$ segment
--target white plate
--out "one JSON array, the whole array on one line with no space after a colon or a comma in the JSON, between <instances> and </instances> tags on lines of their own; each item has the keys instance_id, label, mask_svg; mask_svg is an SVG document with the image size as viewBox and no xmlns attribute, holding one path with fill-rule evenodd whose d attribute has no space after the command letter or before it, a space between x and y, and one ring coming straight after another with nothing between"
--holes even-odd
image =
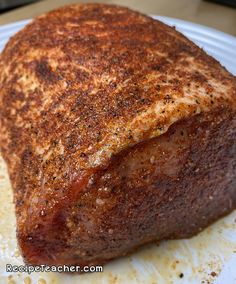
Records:
<instances>
[{"instance_id":1,"label":"white plate","mask_svg":"<svg viewBox=\"0 0 236 284\"><path fill-rule=\"evenodd\" d=\"M113 261L104 267L104 272L100 273L93 273L81 275L74 275L51 273L36 273L29 275L20 273L5 273L5 267L6 263L17 264L23 263L18 251L15 236L15 224L14 207L12 203L12 194L7 174L5 165L0 156L0 284L7 283L7 281L15 281L10 283L22 283L24 279L26 283L38 283L42 284L59 283L79 283L83 284L96 283L110 283L114 284L123 283L153 283L164 284L168 283L195 284L203 283L226 284L236 284L236 211L209 227L196 237L188 240L179 240L163 242L158 247L156 244L148 245L130 256ZM236 38L226 34L210 28L184 21L160 16L153 16L153 17L173 26L180 31L214 57L218 60L231 72L236 75ZM2 50L7 40L30 21L28 20L23 21L0 27L0 51ZM185 274L183 278L178 277L181 273Z\"/></svg>"}]
</instances>

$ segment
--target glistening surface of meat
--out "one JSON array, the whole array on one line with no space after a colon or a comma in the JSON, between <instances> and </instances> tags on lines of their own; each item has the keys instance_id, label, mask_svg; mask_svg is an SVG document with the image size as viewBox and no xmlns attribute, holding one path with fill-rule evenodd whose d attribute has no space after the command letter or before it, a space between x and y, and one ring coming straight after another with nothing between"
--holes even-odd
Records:
<instances>
[{"instance_id":1,"label":"glistening surface of meat","mask_svg":"<svg viewBox=\"0 0 236 284\"><path fill-rule=\"evenodd\" d=\"M191 236L221 216L231 211L236 206L236 145L235 141L236 123L235 109L236 79L216 61L174 29L148 17L122 7L94 4L68 6L39 17L10 40L0 57L0 141L2 153L7 163L13 188L16 207L18 241L25 261L32 264L76 264L83 265L101 263L126 253L147 242L158 240Z\"/></svg>"}]
</instances>

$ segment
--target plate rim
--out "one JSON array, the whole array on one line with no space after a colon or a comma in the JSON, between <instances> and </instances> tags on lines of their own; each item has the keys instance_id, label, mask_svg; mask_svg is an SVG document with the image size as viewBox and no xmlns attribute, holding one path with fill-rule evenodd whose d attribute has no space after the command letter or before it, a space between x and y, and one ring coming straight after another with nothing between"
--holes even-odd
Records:
<instances>
[{"instance_id":1,"label":"plate rim","mask_svg":"<svg viewBox=\"0 0 236 284\"><path fill-rule=\"evenodd\" d=\"M224 37L229 38L227 39L235 41L235 45L236 43L236 36L235 36L219 30L215 28L204 25L190 21L185 20L177 18L164 16L160 15L151 15L151 17L157 20L163 21L164 22L166 20L171 22L172 21L173 21L179 24L179 26L184 24L186 28L186 24L191 24L192 27L195 27L199 29L204 30L209 32L209 34L214 33L212 34L217 34ZM176 25L174 24L173 24L174 26Z\"/></svg>"}]
</instances>

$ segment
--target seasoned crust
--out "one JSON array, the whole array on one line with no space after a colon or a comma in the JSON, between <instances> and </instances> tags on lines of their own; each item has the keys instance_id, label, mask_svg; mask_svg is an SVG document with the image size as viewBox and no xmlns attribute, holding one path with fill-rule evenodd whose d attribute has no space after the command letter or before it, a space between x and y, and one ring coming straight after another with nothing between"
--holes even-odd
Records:
<instances>
[{"instance_id":1,"label":"seasoned crust","mask_svg":"<svg viewBox=\"0 0 236 284\"><path fill-rule=\"evenodd\" d=\"M191 237L214 221L233 210L236 206L236 145L235 141L236 129L236 113L229 110L223 114L220 108L217 112L202 114L174 123L165 134L143 142L123 151L112 159L109 166L89 175L89 182L82 186L83 190L76 183L73 188L75 194L79 192L79 196L75 198L70 196L64 202L56 204L53 214L40 214L40 208L34 208L33 213L27 217L24 228L18 232L18 238L23 254L27 262L35 264L51 264L90 265L101 264L116 257L127 254L142 245L151 241L159 241L166 239Z\"/></svg>"},{"instance_id":2,"label":"seasoned crust","mask_svg":"<svg viewBox=\"0 0 236 284\"><path fill-rule=\"evenodd\" d=\"M18 232L25 234L27 219L36 212L40 212L41 216L54 214L58 204L68 205L68 200L75 200L82 191L93 173L108 166L114 156L137 144L165 133L172 124L200 113L212 112L220 106L222 111L235 109L236 79L216 61L174 29L160 22L125 8L109 5L90 4L67 6L37 18L11 39L2 53L0 60L0 143L3 155L7 163L15 194L16 210L18 221ZM72 189L74 183L81 192Z\"/></svg>"}]
</instances>

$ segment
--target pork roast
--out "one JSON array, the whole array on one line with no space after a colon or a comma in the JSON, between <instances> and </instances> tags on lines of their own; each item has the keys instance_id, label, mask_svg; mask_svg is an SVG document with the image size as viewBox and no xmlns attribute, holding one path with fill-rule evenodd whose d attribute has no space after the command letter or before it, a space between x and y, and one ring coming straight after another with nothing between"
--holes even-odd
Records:
<instances>
[{"instance_id":1,"label":"pork roast","mask_svg":"<svg viewBox=\"0 0 236 284\"><path fill-rule=\"evenodd\" d=\"M55 264L82 265L101 264L127 253L148 242L174 238L184 238L192 236L217 219L236 208L236 78L216 61L175 29L149 17L123 7L99 4L66 6L37 18L10 39L0 57L0 143L3 156L7 164L14 195L17 223L17 236L20 249L27 264Z\"/></svg>"}]
</instances>

